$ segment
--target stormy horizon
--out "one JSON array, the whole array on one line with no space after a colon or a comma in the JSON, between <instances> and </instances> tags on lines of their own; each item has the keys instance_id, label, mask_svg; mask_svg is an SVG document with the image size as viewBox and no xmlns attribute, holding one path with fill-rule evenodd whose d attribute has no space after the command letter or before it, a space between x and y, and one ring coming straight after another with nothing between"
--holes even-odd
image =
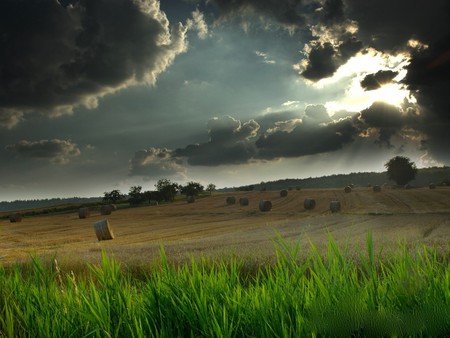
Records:
<instances>
[{"instance_id":1,"label":"stormy horizon","mask_svg":"<svg viewBox=\"0 0 450 338\"><path fill-rule=\"evenodd\" d=\"M149 190L162 177L181 183L193 181L203 184L213 183L219 188L287 178L304 178L356 172L381 172L389 159L398 155L409 157L420 168L450 165L450 116L447 108L450 85L450 4L444 0L434 1L432 5L418 1L298 0L232 0L33 0L23 1L5 0L0 3L0 172L0 200L85 196L101 196L103 192L118 189L125 192L135 184Z\"/></svg>"}]
</instances>

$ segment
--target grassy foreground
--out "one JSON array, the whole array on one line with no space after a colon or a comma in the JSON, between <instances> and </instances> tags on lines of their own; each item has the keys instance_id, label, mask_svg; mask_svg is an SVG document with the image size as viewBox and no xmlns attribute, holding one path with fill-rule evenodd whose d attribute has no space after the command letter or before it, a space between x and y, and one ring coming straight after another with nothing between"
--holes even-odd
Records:
<instances>
[{"instance_id":1,"label":"grassy foreground","mask_svg":"<svg viewBox=\"0 0 450 338\"><path fill-rule=\"evenodd\" d=\"M224 261L195 261L177 266L169 264L162 247L160 264L140 279L126 272L115 260L103 253L101 266L89 265L89 277L78 277L70 272L64 272L57 266L48 266L38 259L32 259L31 268L16 265L11 268L0 268L0 337L271 337L330 336L343 337L424 336L441 337L450 335L450 277L448 254L441 256L435 250L423 247L410 251L402 244L390 258L380 259L380 254L374 255L370 232L367 241L367 251L352 257L345 249L340 249L330 236L327 255L322 256L312 247L312 254L305 260L299 261L300 245L290 246L279 237L276 243L277 263L253 269L243 260L237 258Z\"/></svg>"}]
</instances>

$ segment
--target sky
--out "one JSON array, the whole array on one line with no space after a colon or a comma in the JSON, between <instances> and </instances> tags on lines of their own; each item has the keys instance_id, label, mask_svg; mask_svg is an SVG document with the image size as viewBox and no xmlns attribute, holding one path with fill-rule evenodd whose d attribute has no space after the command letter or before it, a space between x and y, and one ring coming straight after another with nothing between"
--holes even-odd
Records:
<instances>
[{"instance_id":1,"label":"sky","mask_svg":"<svg viewBox=\"0 0 450 338\"><path fill-rule=\"evenodd\" d=\"M104 192L117 189L126 194L132 186L140 185L145 190L154 190L156 181L163 178L182 184L193 181L225 188L287 178L301 178L354 172L383 171L385 162L397 155L409 157L419 167L450 165L450 116L448 96L450 92L450 7L448 0L419 1L415 0L94 0L1 0L0 6L0 200L103 196Z\"/></svg>"}]
</instances>

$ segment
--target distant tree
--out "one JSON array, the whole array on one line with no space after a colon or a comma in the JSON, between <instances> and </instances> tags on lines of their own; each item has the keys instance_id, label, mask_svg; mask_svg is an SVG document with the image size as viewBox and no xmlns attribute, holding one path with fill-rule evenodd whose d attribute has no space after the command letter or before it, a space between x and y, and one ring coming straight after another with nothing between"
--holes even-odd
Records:
<instances>
[{"instance_id":1,"label":"distant tree","mask_svg":"<svg viewBox=\"0 0 450 338\"><path fill-rule=\"evenodd\" d=\"M409 158L401 156L396 156L388 161L385 165L387 170L387 174L389 179L395 181L399 185L405 185L411 181L415 178L417 173L417 169L415 163L409 160Z\"/></svg>"},{"instance_id":2,"label":"distant tree","mask_svg":"<svg viewBox=\"0 0 450 338\"><path fill-rule=\"evenodd\" d=\"M151 201L161 202L162 200L161 194L157 191L147 191L143 192L144 199L148 201L150 205Z\"/></svg>"},{"instance_id":3,"label":"distant tree","mask_svg":"<svg viewBox=\"0 0 450 338\"><path fill-rule=\"evenodd\" d=\"M129 196L128 200L131 205L136 205L141 203L145 200L145 196L142 192L142 186L131 186L129 192Z\"/></svg>"},{"instance_id":4,"label":"distant tree","mask_svg":"<svg viewBox=\"0 0 450 338\"><path fill-rule=\"evenodd\" d=\"M208 184L208 185L206 189L210 194L211 195L213 191L217 190L216 189L216 185L212 183Z\"/></svg>"},{"instance_id":5,"label":"distant tree","mask_svg":"<svg viewBox=\"0 0 450 338\"><path fill-rule=\"evenodd\" d=\"M160 179L155 186L157 190L160 194L162 200L166 200L164 201L170 202L174 201L175 197L177 193L180 189L180 186L176 183L174 183L167 179Z\"/></svg>"},{"instance_id":6,"label":"distant tree","mask_svg":"<svg viewBox=\"0 0 450 338\"><path fill-rule=\"evenodd\" d=\"M246 186L241 186L234 189L237 191L253 191L254 189L254 185L244 185Z\"/></svg>"},{"instance_id":7,"label":"distant tree","mask_svg":"<svg viewBox=\"0 0 450 338\"><path fill-rule=\"evenodd\" d=\"M113 204L118 202L121 200L125 199L125 195L121 194L122 193L118 190L113 190L110 192L104 192L103 202L107 203L111 203Z\"/></svg>"},{"instance_id":8,"label":"distant tree","mask_svg":"<svg viewBox=\"0 0 450 338\"><path fill-rule=\"evenodd\" d=\"M190 181L192 182L189 182L184 186L181 187L181 193L186 195L187 196L198 196L199 194L200 193L204 191L204 187L200 183Z\"/></svg>"}]
</instances>

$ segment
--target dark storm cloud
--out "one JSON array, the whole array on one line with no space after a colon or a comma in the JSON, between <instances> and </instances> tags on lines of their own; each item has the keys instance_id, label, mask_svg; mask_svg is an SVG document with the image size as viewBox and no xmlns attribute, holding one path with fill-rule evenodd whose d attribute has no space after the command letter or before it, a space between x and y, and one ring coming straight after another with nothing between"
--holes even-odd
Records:
<instances>
[{"instance_id":1,"label":"dark storm cloud","mask_svg":"<svg viewBox=\"0 0 450 338\"><path fill-rule=\"evenodd\" d=\"M317 81L323 78L331 77L341 65L345 64L349 59L362 49L363 45L354 35L344 31L346 29L342 27L333 27L333 30L339 34L327 41L327 39L322 37L323 38L311 42L307 45L306 50L307 57L300 62L301 75L308 80ZM340 33L338 32L342 29L344 30Z\"/></svg>"},{"instance_id":2,"label":"dark storm cloud","mask_svg":"<svg viewBox=\"0 0 450 338\"><path fill-rule=\"evenodd\" d=\"M399 108L393 106L382 102L376 102L368 108L361 111L360 115L360 119L364 124L363 128L376 128L378 131L378 138L377 142L381 145L384 145L390 149L392 146L390 141L392 136L400 130L406 123L405 117L401 115Z\"/></svg>"},{"instance_id":3,"label":"dark storm cloud","mask_svg":"<svg viewBox=\"0 0 450 338\"><path fill-rule=\"evenodd\" d=\"M173 157L171 150L166 149L150 148L151 149L136 151L130 162L130 167L129 176L141 176L157 178L163 176L180 176L184 175L185 171L182 160Z\"/></svg>"},{"instance_id":4,"label":"dark storm cloud","mask_svg":"<svg viewBox=\"0 0 450 338\"><path fill-rule=\"evenodd\" d=\"M258 149L258 154L259 158L269 160L284 157L298 157L334 151L341 149L346 144L352 142L354 137L358 132L357 128L355 127L351 118L326 123L318 124L308 123L301 121L296 124L292 131L278 130L274 129L270 133L264 134L255 142Z\"/></svg>"},{"instance_id":5,"label":"dark storm cloud","mask_svg":"<svg viewBox=\"0 0 450 338\"><path fill-rule=\"evenodd\" d=\"M325 24L328 25L340 22L344 20L344 15L343 0L325 0L322 6L318 10L320 17L320 21Z\"/></svg>"},{"instance_id":6,"label":"dark storm cloud","mask_svg":"<svg viewBox=\"0 0 450 338\"><path fill-rule=\"evenodd\" d=\"M247 15L251 15L255 14L264 16L275 20L285 27L294 28L304 27L306 23L305 13L314 10L318 5L311 6L309 2L305 5L305 1L298 0L279 1L275 0L212 0L220 9L221 20L228 20L234 17L241 17Z\"/></svg>"},{"instance_id":7,"label":"dark storm cloud","mask_svg":"<svg viewBox=\"0 0 450 338\"><path fill-rule=\"evenodd\" d=\"M142 83L153 84L159 74L167 68L176 55L184 51L186 47L185 28L180 25L170 26L166 16L159 8L159 2L155 0L90 0L66 1L62 4L54 0L32 0L26 1L2 0L0 7L0 125L8 127L14 126L29 112L45 113L54 116L72 112L74 108L81 105L91 108L98 104L98 98L133 84Z\"/></svg>"},{"instance_id":8,"label":"dark storm cloud","mask_svg":"<svg viewBox=\"0 0 450 338\"><path fill-rule=\"evenodd\" d=\"M450 3L446 0L433 0L432 2L403 0L399 1L385 0L372 0L368 1L352 0L345 0L345 7L346 17L357 22L359 27L358 36L368 45L382 51L392 51L403 49L409 39L416 39L426 43L431 43L447 32L450 12Z\"/></svg>"},{"instance_id":9,"label":"dark storm cloud","mask_svg":"<svg viewBox=\"0 0 450 338\"><path fill-rule=\"evenodd\" d=\"M55 164L65 164L73 157L79 156L81 152L77 145L69 140L51 139L53 140L46 140L32 141L22 140L15 144L6 145L5 149L15 153L24 158L29 158L49 160L51 162Z\"/></svg>"},{"instance_id":10,"label":"dark storm cloud","mask_svg":"<svg viewBox=\"0 0 450 338\"><path fill-rule=\"evenodd\" d=\"M444 163L450 163L449 151L450 135L448 131L450 127L449 103L448 96L450 92L450 33L436 43L432 45L427 49L419 51L415 54L407 68L408 72L405 78L402 82L407 85L408 89L412 91L420 108L423 122L417 128L426 135L429 153Z\"/></svg>"},{"instance_id":11,"label":"dark storm cloud","mask_svg":"<svg viewBox=\"0 0 450 338\"><path fill-rule=\"evenodd\" d=\"M175 150L174 156L187 158L188 164L193 165L214 166L226 164L241 164L246 163L255 155L256 149L252 140L256 135L259 129L259 124L253 120L243 123L229 116L210 119L207 124L209 136L209 141L205 143L190 145L184 148Z\"/></svg>"},{"instance_id":12,"label":"dark storm cloud","mask_svg":"<svg viewBox=\"0 0 450 338\"><path fill-rule=\"evenodd\" d=\"M397 76L398 72L391 71L387 70L381 70L374 74L372 74L366 75L364 79L360 82L362 88L366 90L373 90L381 88L382 85L387 84L392 82L393 78Z\"/></svg>"},{"instance_id":13,"label":"dark storm cloud","mask_svg":"<svg viewBox=\"0 0 450 338\"><path fill-rule=\"evenodd\" d=\"M206 143L191 145L174 151L172 155L177 158L187 158L188 165L197 166L210 166L244 164L254 161L269 160L286 157L297 157L333 151L340 149L346 144L352 142L355 136L361 131L352 117L345 118L334 121L329 117L324 106L320 105L306 107L304 114L295 113L273 113L261 118L267 128L262 130L258 122L253 120L243 123L230 116L211 119L208 123L210 140ZM279 117L294 117L290 119L283 119Z\"/></svg>"},{"instance_id":14,"label":"dark storm cloud","mask_svg":"<svg viewBox=\"0 0 450 338\"><path fill-rule=\"evenodd\" d=\"M301 72L301 75L306 78L314 81L319 80L326 77L332 76L337 69L339 64L335 60L335 50L332 45L332 44L328 42L323 44L318 44L317 46L313 46L311 50L308 55L308 62L305 70Z\"/></svg>"}]
</instances>

